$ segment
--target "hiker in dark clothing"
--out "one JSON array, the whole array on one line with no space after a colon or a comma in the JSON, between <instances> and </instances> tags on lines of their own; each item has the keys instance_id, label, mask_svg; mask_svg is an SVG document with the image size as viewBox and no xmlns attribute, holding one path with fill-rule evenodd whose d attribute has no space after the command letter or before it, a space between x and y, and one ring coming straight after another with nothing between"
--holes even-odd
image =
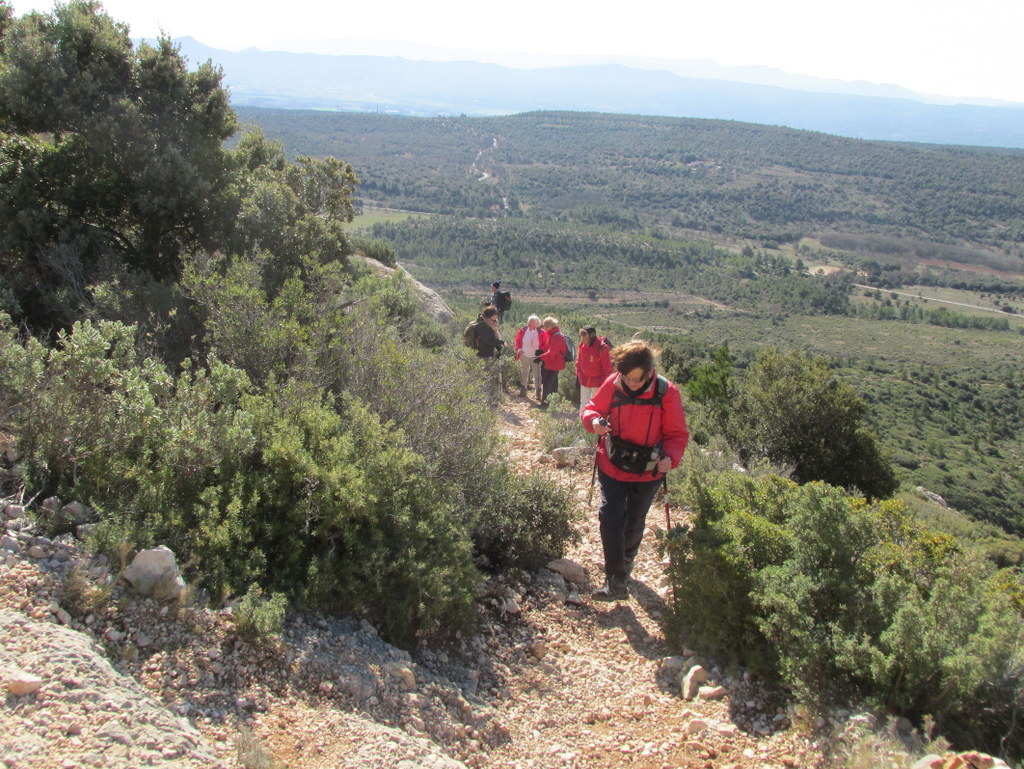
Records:
<instances>
[{"instance_id":1,"label":"hiker in dark clothing","mask_svg":"<svg viewBox=\"0 0 1024 769\"><path fill-rule=\"evenodd\" d=\"M487 307L482 312L473 328L473 346L476 350L477 357L484 359L487 387L488 401L491 406L497 406L500 401L501 387L501 371L499 357L501 350L506 344L501 338L498 320L498 310L493 307Z\"/></svg>"},{"instance_id":2,"label":"hiker in dark clothing","mask_svg":"<svg viewBox=\"0 0 1024 769\"><path fill-rule=\"evenodd\" d=\"M511 296L509 291L500 289L500 282L491 283L491 288L492 292L489 304L498 310L498 323L503 322L505 312L509 310L511 306Z\"/></svg>"}]
</instances>

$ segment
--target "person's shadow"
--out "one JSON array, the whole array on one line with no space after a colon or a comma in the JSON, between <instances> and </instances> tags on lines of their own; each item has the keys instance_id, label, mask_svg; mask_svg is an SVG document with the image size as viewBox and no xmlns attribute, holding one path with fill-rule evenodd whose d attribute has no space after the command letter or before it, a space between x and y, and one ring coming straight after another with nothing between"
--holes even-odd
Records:
<instances>
[{"instance_id":1,"label":"person's shadow","mask_svg":"<svg viewBox=\"0 0 1024 769\"><path fill-rule=\"evenodd\" d=\"M596 621L602 627L610 628L617 627L624 633L635 653L650 661L660 659L668 652L664 641L650 635L636 613L636 606L661 628L663 621L664 599L644 583L634 579L630 583L631 600L609 605L606 611L598 611Z\"/></svg>"}]
</instances>

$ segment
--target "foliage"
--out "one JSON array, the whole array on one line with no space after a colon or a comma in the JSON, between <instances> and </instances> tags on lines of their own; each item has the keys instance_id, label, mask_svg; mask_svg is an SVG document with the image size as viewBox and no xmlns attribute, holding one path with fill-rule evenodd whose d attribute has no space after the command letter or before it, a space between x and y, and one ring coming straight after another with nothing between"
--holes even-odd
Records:
<instances>
[{"instance_id":1,"label":"foliage","mask_svg":"<svg viewBox=\"0 0 1024 769\"><path fill-rule=\"evenodd\" d=\"M685 494L695 513L693 532L686 537L662 540L672 557L670 572L674 593L669 626L676 639L711 650L726 650L746 662L777 673L802 701L820 703L857 695L890 712L919 720L930 714L946 734L979 738L991 748L1022 754L1024 735L1013 719L1024 691L1024 630L1010 581L978 555L963 550L951 537L926 530L897 500L871 504L818 482L800 486L773 476L754 478L728 472L712 477L689 475Z\"/></svg>"},{"instance_id":2,"label":"foliage","mask_svg":"<svg viewBox=\"0 0 1024 769\"><path fill-rule=\"evenodd\" d=\"M97 2L74 0L48 14L32 13L13 21L4 33L0 56L0 123L6 132L0 136L0 219L5 234L0 249L6 275L17 279L17 292L33 299L21 305L35 320L68 323L88 304L88 284L123 270L141 270L161 279L174 275L179 254L209 240L214 220L230 190L221 142L235 131L236 123L218 70L208 63L189 73L176 48L166 39L133 50L127 28L104 14Z\"/></svg>"},{"instance_id":3,"label":"foliage","mask_svg":"<svg viewBox=\"0 0 1024 769\"><path fill-rule=\"evenodd\" d=\"M507 472L490 472L492 481L489 487L489 495L474 535L477 551L489 569L500 570L512 569L535 570L563 555L567 547L579 541L570 492L535 474L519 477Z\"/></svg>"},{"instance_id":4,"label":"foliage","mask_svg":"<svg viewBox=\"0 0 1024 769\"><path fill-rule=\"evenodd\" d=\"M95 541L110 549L124 539L141 546L165 542L185 561L188 578L214 598L256 583L315 609L366 614L392 639L408 644L419 634L467 626L477 581L473 557L483 554L496 569L542 563L560 554L573 535L567 495L537 478L517 484L508 468L491 465L495 427L472 371L446 353L432 352L405 338L421 316L400 277L363 279L351 286L337 265L311 266L304 280L288 279L271 302L255 261L209 259L189 261L185 285L207 316L207 364L188 364L175 379L159 363L136 353L136 330L111 322L80 322L51 349L32 339L20 340L9 324L0 367L18 387L6 392L4 405L25 452L23 475L32 487L81 499L104 513ZM354 297L342 308L337 290Z\"/></svg>"},{"instance_id":5,"label":"foliage","mask_svg":"<svg viewBox=\"0 0 1024 769\"><path fill-rule=\"evenodd\" d=\"M393 267L397 265L396 255L391 244L383 240L376 240L364 238L355 238L352 242L353 250L357 253L380 262L386 266Z\"/></svg>"},{"instance_id":6,"label":"foliage","mask_svg":"<svg viewBox=\"0 0 1024 769\"><path fill-rule=\"evenodd\" d=\"M898 487L893 471L882 455L872 434L862 425L866 404L854 392L836 379L823 359L815 360L799 352L782 353L767 348L748 370L739 390L728 426L730 441L744 460L757 456L767 457L771 462L792 464L794 478L801 482L820 480L840 486L856 487L870 496L887 497Z\"/></svg>"},{"instance_id":7,"label":"foliage","mask_svg":"<svg viewBox=\"0 0 1024 769\"><path fill-rule=\"evenodd\" d=\"M242 636L252 640L265 643L279 637L282 633L287 601L284 593L275 593L265 598L262 589L253 584L246 592L234 613L237 632Z\"/></svg>"},{"instance_id":8,"label":"foliage","mask_svg":"<svg viewBox=\"0 0 1024 769\"><path fill-rule=\"evenodd\" d=\"M212 245L228 253L255 256L263 255L261 270L265 288L273 297L287 278L314 264L343 260L352 251L342 227L354 217L354 188L358 181L351 166L333 157L315 158L301 156L289 164L280 143L269 141L258 129L251 128L242 135L233 152L227 154L235 182L232 220L223 222L219 240Z\"/></svg>"},{"instance_id":9,"label":"foliage","mask_svg":"<svg viewBox=\"0 0 1024 769\"><path fill-rule=\"evenodd\" d=\"M700 365L693 370L692 375L686 383L686 393L690 398L704 406L709 422L708 428L717 433L722 434L726 432L731 414L731 405L735 397L736 385L733 373L733 360L726 345L722 345L714 351L712 360Z\"/></svg>"},{"instance_id":10,"label":"foliage","mask_svg":"<svg viewBox=\"0 0 1024 769\"><path fill-rule=\"evenodd\" d=\"M114 324L80 324L52 354L34 342L25 348L9 336L3 359L32 373L24 391L7 405L25 455L25 476L33 487L82 499L105 513L96 539L111 544L126 539L142 546L165 542L186 562L194 583L216 596L258 581L318 608L369 614L391 637L407 642L419 631L466 625L475 580L469 536L472 523L455 514L451 498L419 455L407 449L405 436L349 397L338 411L325 395L298 381L257 393L242 372L214 361L208 371L187 369L174 383L149 361L135 362L130 342L133 331Z\"/></svg>"},{"instance_id":11,"label":"foliage","mask_svg":"<svg viewBox=\"0 0 1024 769\"><path fill-rule=\"evenodd\" d=\"M7 24L0 47L0 202L0 264L6 279L6 306L37 328L65 327L85 316L121 317L109 309L129 304L118 292L134 294L134 302L145 307L152 296L162 297L180 276L183 257L202 249L242 255L273 254L262 264L262 278L272 292L305 261L343 260L350 250L342 225L353 220L355 173L339 159L301 156L288 163L280 147L252 128L229 151L222 145L239 127L219 70L207 61L190 72L177 47L166 38L133 48L126 26L111 19L94 0L73 0L56 6L52 14L30 13ZM137 318L154 327L191 308L186 304L156 302L163 316Z\"/></svg>"}]
</instances>

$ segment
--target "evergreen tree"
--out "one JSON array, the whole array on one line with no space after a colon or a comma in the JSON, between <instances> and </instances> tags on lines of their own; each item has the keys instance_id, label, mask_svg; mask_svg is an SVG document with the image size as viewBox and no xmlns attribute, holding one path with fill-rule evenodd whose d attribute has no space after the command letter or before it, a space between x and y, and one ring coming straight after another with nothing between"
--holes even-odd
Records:
<instances>
[{"instance_id":1,"label":"evergreen tree","mask_svg":"<svg viewBox=\"0 0 1024 769\"><path fill-rule=\"evenodd\" d=\"M874 437L863 424L867 405L853 390L836 379L823 358L814 359L798 351L783 352L770 348L761 353L748 370L729 422L730 442L745 461L764 456L772 462L793 466L793 478L802 483L818 480L840 487L855 487L870 497L887 497L895 491L897 484L892 468L878 447Z\"/></svg>"}]
</instances>

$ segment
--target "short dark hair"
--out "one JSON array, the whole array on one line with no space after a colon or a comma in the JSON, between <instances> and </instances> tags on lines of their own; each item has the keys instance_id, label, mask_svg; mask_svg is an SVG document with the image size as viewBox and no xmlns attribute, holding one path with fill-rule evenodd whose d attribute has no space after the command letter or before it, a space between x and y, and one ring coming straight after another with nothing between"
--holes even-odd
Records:
<instances>
[{"instance_id":1,"label":"short dark hair","mask_svg":"<svg viewBox=\"0 0 1024 769\"><path fill-rule=\"evenodd\" d=\"M493 282L491 285L492 288L499 288L500 286L500 282Z\"/></svg>"},{"instance_id":2,"label":"short dark hair","mask_svg":"<svg viewBox=\"0 0 1024 769\"><path fill-rule=\"evenodd\" d=\"M488 318L498 316L498 311L494 306L489 306L482 312L482 317Z\"/></svg>"}]
</instances>

